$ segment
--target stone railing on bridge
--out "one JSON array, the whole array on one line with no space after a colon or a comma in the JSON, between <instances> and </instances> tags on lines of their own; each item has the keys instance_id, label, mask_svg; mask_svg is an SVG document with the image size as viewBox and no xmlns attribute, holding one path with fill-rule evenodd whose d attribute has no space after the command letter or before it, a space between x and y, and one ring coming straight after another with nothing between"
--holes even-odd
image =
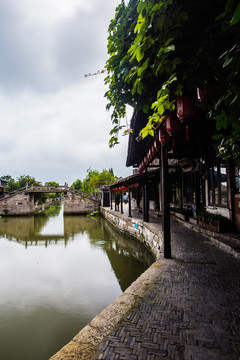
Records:
<instances>
[{"instance_id":1,"label":"stone railing on bridge","mask_svg":"<svg viewBox=\"0 0 240 360\"><path fill-rule=\"evenodd\" d=\"M6 194L0 198L0 216L23 215L34 215L34 194L41 193L63 193L64 210L64 214L86 214L95 211L99 210L99 201L95 198L90 195L74 189L69 187L66 184L62 186L34 186L34 185L21 188L13 192Z\"/></svg>"}]
</instances>

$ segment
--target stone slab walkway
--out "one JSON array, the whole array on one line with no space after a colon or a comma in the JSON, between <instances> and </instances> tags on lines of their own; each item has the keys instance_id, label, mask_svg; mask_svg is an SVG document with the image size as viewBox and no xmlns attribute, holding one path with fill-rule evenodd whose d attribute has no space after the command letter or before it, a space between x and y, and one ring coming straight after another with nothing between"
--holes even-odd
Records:
<instances>
[{"instance_id":1,"label":"stone slab walkway","mask_svg":"<svg viewBox=\"0 0 240 360\"><path fill-rule=\"evenodd\" d=\"M151 284L146 292L106 338L100 345L98 351L93 358L109 360L120 359L133 360L137 359L150 360L164 359L205 360L240 359L240 260L234 257L215 246L203 235L174 222L172 228L172 260L159 260L164 266L160 276Z\"/></svg>"}]
</instances>

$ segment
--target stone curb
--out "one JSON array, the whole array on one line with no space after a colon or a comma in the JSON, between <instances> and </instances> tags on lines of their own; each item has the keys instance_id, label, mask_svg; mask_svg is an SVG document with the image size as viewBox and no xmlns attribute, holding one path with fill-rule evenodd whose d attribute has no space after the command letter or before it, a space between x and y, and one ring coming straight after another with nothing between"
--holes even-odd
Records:
<instances>
[{"instance_id":1,"label":"stone curb","mask_svg":"<svg viewBox=\"0 0 240 360\"><path fill-rule=\"evenodd\" d=\"M154 263L134 282L127 288L125 292L99 314L74 337L73 339L54 355L49 360L89 360L95 358L99 346L120 321L126 317L129 312L138 302L140 298L144 296L147 291L158 278L164 270L166 264L174 260L170 260L162 259Z\"/></svg>"}]
</instances>

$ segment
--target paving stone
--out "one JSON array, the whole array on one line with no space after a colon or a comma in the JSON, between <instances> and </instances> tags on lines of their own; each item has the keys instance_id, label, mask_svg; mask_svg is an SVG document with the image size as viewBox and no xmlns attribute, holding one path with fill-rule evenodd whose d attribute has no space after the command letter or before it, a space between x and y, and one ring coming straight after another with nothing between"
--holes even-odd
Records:
<instances>
[{"instance_id":1,"label":"paving stone","mask_svg":"<svg viewBox=\"0 0 240 360\"><path fill-rule=\"evenodd\" d=\"M240 359L240 261L213 245L202 235L175 223L172 228L173 233L172 240L172 260L167 262L163 271L145 294L100 346L97 359L118 359L159 360L163 359L186 360L230 360Z\"/></svg>"}]
</instances>

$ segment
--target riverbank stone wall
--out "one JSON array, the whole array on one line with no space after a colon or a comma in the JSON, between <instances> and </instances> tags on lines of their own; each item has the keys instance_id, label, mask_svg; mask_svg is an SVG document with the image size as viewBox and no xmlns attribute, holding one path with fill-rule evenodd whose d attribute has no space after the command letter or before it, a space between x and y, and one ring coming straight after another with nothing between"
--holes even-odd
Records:
<instances>
[{"instance_id":1,"label":"riverbank stone wall","mask_svg":"<svg viewBox=\"0 0 240 360\"><path fill-rule=\"evenodd\" d=\"M15 196L7 198L7 199L0 201L0 215L3 216L14 216L33 215L34 213L34 197L32 194L20 193L19 193L15 195Z\"/></svg>"},{"instance_id":2,"label":"riverbank stone wall","mask_svg":"<svg viewBox=\"0 0 240 360\"><path fill-rule=\"evenodd\" d=\"M99 211L99 202L80 195L74 194L68 192L68 193L64 195L64 213L65 215L72 214L88 214L93 212L94 211Z\"/></svg>"},{"instance_id":3,"label":"riverbank stone wall","mask_svg":"<svg viewBox=\"0 0 240 360\"><path fill-rule=\"evenodd\" d=\"M157 260L163 253L163 238L162 231L155 228L150 224L143 221L139 219L128 217L120 213L119 214L107 208L102 207L101 210L102 215L119 231L138 240L139 241L149 248L149 249Z\"/></svg>"}]
</instances>

